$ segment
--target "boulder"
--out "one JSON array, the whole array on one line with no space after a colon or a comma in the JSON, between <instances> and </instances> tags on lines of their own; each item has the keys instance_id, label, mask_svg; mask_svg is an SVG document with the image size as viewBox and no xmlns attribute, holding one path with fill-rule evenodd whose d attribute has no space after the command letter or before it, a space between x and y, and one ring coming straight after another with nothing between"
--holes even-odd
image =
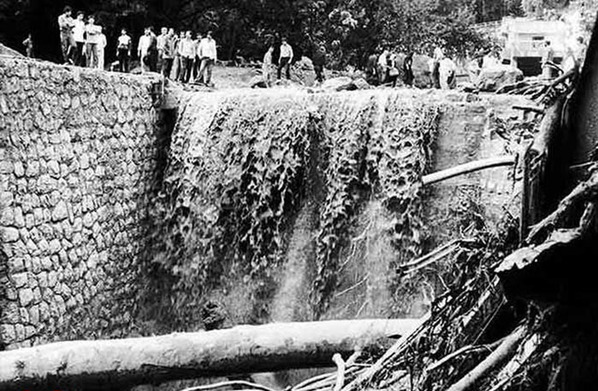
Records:
<instances>
[{"instance_id":1,"label":"boulder","mask_svg":"<svg viewBox=\"0 0 598 391\"><path fill-rule=\"evenodd\" d=\"M325 90L338 91L348 91L368 89L372 87L368 84L366 80L362 78L359 78L354 80L347 76L341 76L325 80L320 87Z\"/></svg>"},{"instance_id":2,"label":"boulder","mask_svg":"<svg viewBox=\"0 0 598 391\"><path fill-rule=\"evenodd\" d=\"M313 86L315 83L315 72L312 60L304 55L301 59L294 63L291 67L291 79L305 86Z\"/></svg>"},{"instance_id":3,"label":"boulder","mask_svg":"<svg viewBox=\"0 0 598 391\"><path fill-rule=\"evenodd\" d=\"M365 80L366 79L362 77L354 80L353 81L354 86L355 84L356 89L363 90L367 89L371 89L373 87Z\"/></svg>"},{"instance_id":4,"label":"boulder","mask_svg":"<svg viewBox=\"0 0 598 391\"><path fill-rule=\"evenodd\" d=\"M268 86L264 80L264 77L260 75L255 75L257 76L252 77L249 83L250 88L268 88Z\"/></svg>"},{"instance_id":5,"label":"boulder","mask_svg":"<svg viewBox=\"0 0 598 391\"><path fill-rule=\"evenodd\" d=\"M510 65L498 64L486 68L482 68L476 84L477 88L484 91L494 92L504 86L516 83L524 79L523 72L517 68Z\"/></svg>"},{"instance_id":6,"label":"boulder","mask_svg":"<svg viewBox=\"0 0 598 391\"><path fill-rule=\"evenodd\" d=\"M328 79L323 82L321 87L326 90L339 91L353 90L357 89L351 78L344 76Z\"/></svg>"}]
</instances>

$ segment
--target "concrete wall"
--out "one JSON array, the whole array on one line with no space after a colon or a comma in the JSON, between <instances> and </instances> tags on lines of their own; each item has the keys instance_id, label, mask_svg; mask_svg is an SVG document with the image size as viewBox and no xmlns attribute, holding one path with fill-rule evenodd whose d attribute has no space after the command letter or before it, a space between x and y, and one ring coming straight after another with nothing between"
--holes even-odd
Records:
<instances>
[{"instance_id":1,"label":"concrete wall","mask_svg":"<svg viewBox=\"0 0 598 391\"><path fill-rule=\"evenodd\" d=\"M10 59L0 58L0 350L32 345L55 339L94 338L127 334L133 326L132 317L138 293L139 257L145 242L144 221L147 209L147 198L156 168L157 112L153 109L150 91L153 80L60 66L23 59Z\"/></svg>"}]
</instances>

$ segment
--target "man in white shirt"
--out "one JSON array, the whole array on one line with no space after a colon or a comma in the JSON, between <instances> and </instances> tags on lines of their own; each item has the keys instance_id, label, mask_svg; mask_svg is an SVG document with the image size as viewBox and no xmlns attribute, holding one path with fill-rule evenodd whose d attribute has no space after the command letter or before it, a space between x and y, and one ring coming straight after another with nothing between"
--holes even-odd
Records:
<instances>
[{"instance_id":1,"label":"man in white shirt","mask_svg":"<svg viewBox=\"0 0 598 391\"><path fill-rule=\"evenodd\" d=\"M137 53L140 61L141 69L142 73L147 71L146 66L147 66L146 59L148 54L150 43L151 43L150 38L149 29L145 27L144 34L139 38Z\"/></svg>"},{"instance_id":2,"label":"man in white shirt","mask_svg":"<svg viewBox=\"0 0 598 391\"><path fill-rule=\"evenodd\" d=\"M294 54L291 46L287 42L286 38L283 38L281 43L277 75L277 79L281 80L281 72L284 68L285 70L286 77L289 81L291 79L290 74L290 65L293 59Z\"/></svg>"},{"instance_id":3,"label":"man in white shirt","mask_svg":"<svg viewBox=\"0 0 598 391\"><path fill-rule=\"evenodd\" d=\"M75 65L80 66L85 66L84 56L85 36L85 27L84 14L82 11L78 11L76 20L74 20L73 37L76 45L74 54L73 58Z\"/></svg>"},{"instance_id":4,"label":"man in white shirt","mask_svg":"<svg viewBox=\"0 0 598 391\"><path fill-rule=\"evenodd\" d=\"M96 47L97 51L98 62L97 65L97 69L102 69L103 71L105 64L105 48L107 45L107 39L104 33L103 32L103 28L100 26L98 26L100 32L98 36L98 42Z\"/></svg>"},{"instance_id":5,"label":"man in white shirt","mask_svg":"<svg viewBox=\"0 0 598 391\"><path fill-rule=\"evenodd\" d=\"M378 59L377 64L377 72L379 76L379 80L378 80L381 85L385 83L389 77L388 72L389 74L389 63L388 65L390 53L388 49L384 49Z\"/></svg>"},{"instance_id":6,"label":"man in white shirt","mask_svg":"<svg viewBox=\"0 0 598 391\"><path fill-rule=\"evenodd\" d=\"M119 71L123 73L128 73L131 53L132 41L131 37L127 33L126 29L123 28L121 31L121 35L118 39L117 48L117 56L119 63Z\"/></svg>"},{"instance_id":7,"label":"man in white shirt","mask_svg":"<svg viewBox=\"0 0 598 391\"><path fill-rule=\"evenodd\" d=\"M61 47L64 63L72 63L71 52L72 54L72 48L75 44L73 38L73 34L74 22L72 16L72 8L69 6L65 6L63 13L58 18L58 23L60 31L60 37Z\"/></svg>"},{"instance_id":8,"label":"man in white shirt","mask_svg":"<svg viewBox=\"0 0 598 391\"><path fill-rule=\"evenodd\" d=\"M87 60L87 67L93 68L97 68L98 64L98 53L97 46L99 41L99 37L101 33L100 27L95 24L95 19L93 15L88 17L88 23L86 26L86 46L85 48Z\"/></svg>"},{"instance_id":9,"label":"man in white shirt","mask_svg":"<svg viewBox=\"0 0 598 391\"><path fill-rule=\"evenodd\" d=\"M180 44L181 66L181 82L188 83L190 79L192 71L193 61L196 54L196 49L195 42L192 37L192 31L187 31L184 38Z\"/></svg>"},{"instance_id":10,"label":"man in white shirt","mask_svg":"<svg viewBox=\"0 0 598 391\"><path fill-rule=\"evenodd\" d=\"M208 86L212 86L211 82L212 72L213 67L217 58L217 53L216 42L212 37L212 33L213 32L209 31L206 36L206 37L202 39L199 45L198 52L199 56L201 59L201 65L198 77L203 78L203 82Z\"/></svg>"}]
</instances>

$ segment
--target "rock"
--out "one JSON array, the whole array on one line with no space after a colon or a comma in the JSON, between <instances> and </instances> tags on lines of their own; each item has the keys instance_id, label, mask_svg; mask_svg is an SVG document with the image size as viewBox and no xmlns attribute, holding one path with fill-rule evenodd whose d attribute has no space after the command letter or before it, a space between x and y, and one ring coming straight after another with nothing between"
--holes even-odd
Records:
<instances>
[{"instance_id":1,"label":"rock","mask_svg":"<svg viewBox=\"0 0 598 391\"><path fill-rule=\"evenodd\" d=\"M0 209L0 225L3 226L12 226L14 222L14 212L13 208L8 207L6 208Z\"/></svg>"},{"instance_id":2,"label":"rock","mask_svg":"<svg viewBox=\"0 0 598 391\"><path fill-rule=\"evenodd\" d=\"M268 88L268 87L262 76L253 76L249 83L250 88Z\"/></svg>"},{"instance_id":3,"label":"rock","mask_svg":"<svg viewBox=\"0 0 598 391\"><path fill-rule=\"evenodd\" d=\"M4 241L7 243L12 243L18 241L19 237L19 233L18 229L10 227L8 228L4 228L2 232Z\"/></svg>"},{"instance_id":4,"label":"rock","mask_svg":"<svg viewBox=\"0 0 598 391\"><path fill-rule=\"evenodd\" d=\"M26 173L25 171L26 176L31 177L36 177L39 173L39 163L36 161L29 161L27 164Z\"/></svg>"},{"instance_id":5,"label":"rock","mask_svg":"<svg viewBox=\"0 0 598 391\"><path fill-rule=\"evenodd\" d=\"M25 170L23 165L22 162L19 161L14 163L14 172L17 178L20 178L24 176L25 174Z\"/></svg>"},{"instance_id":6,"label":"rock","mask_svg":"<svg viewBox=\"0 0 598 391\"><path fill-rule=\"evenodd\" d=\"M34 295L33 290L29 288L24 288L26 289L21 289L19 292L19 300L22 307L25 307L29 305L34 299Z\"/></svg>"},{"instance_id":7,"label":"rock","mask_svg":"<svg viewBox=\"0 0 598 391\"><path fill-rule=\"evenodd\" d=\"M12 274L12 279L16 288L21 288L27 285L28 279L28 273L24 273Z\"/></svg>"},{"instance_id":8,"label":"rock","mask_svg":"<svg viewBox=\"0 0 598 391\"><path fill-rule=\"evenodd\" d=\"M483 91L494 92L506 85L513 84L524 79L523 72L517 68L510 65L497 64L493 66L484 68L481 71L476 84L476 87Z\"/></svg>"},{"instance_id":9,"label":"rock","mask_svg":"<svg viewBox=\"0 0 598 391\"><path fill-rule=\"evenodd\" d=\"M373 87L363 78L359 78L354 80L353 79L354 86L355 84L356 89L363 90L370 89Z\"/></svg>"},{"instance_id":10,"label":"rock","mask_svg":"<svg viewBox=\"0 0 598 391\"><path fill-rule=\"evenodd\" d=\"M339 91L349 90L353 90L357 89L351 78L344 76L328 79L323 82L321 87L326 90Z\"/></svg>"},{"instance_id":11,"label":"rock","mask_svg":"<svg viewBox=\"0 0 598 391\"><path fill-rule=\"evenodd\" d=\"M15 329L13 325L3 324L4 325L0 325L0 340L2 340L4 344L7 344L12 343L16 341L16 333Z\"/></svg>"},{"instance_id":12,"label":"rock","mask_svg":"<svg viewBox=\"0 0 598 391\"><path fill-rule=\"evenodd\" d=\"M312 87L315 83L315 73L313 63L311 59L305 56L303 56L300 60L291 65L291 79L305 86Z\"/></svg>"},{"instance_id":13,"label":"rock","mask_svg":"<svg viewBox=\"0 0 598 391\"><path fill-rule=\"evenodd\" d=\"M52 212L52 220L53 222L57 222L62 221L68 218L68 212L66 203L64 201L60 201L56 206Z\"/></svg>"}]
</instances>

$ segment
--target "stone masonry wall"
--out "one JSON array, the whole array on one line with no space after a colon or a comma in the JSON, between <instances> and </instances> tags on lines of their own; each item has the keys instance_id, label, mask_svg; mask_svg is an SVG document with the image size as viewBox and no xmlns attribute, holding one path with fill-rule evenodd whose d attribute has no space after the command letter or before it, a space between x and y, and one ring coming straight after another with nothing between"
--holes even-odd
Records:
<instances>
[{"instance_id":1,"label":"stone masonry wall","mask_svg":"<svg viewBox=\"0 0 598 391\"><path fill-rule=\"evenodd\" d=\"M150 91L153 81L149 78L134 77L5 57L0 60L0 350L16 348L56 340L118 336L127 335L133 326L132 317L139 288L140 262L139 257L144 245L144 223L148 204L147 197L156 169L157 112L153 108Z\"/></svg>"}]
</instances>

